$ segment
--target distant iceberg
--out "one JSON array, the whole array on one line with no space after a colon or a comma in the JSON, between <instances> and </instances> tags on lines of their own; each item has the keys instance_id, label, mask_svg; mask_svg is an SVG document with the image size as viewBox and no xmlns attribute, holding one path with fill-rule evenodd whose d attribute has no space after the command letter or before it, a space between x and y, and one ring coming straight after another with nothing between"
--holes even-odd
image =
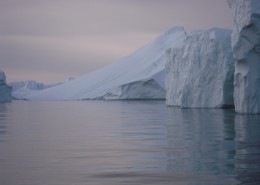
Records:
<instances>
[{"instance_id":1,"label":"distant iceberg","mask_svg":"<svg viewBox=\"0 0 260 185\"><path fill-rule=\"evenodd\" d=\"M167 58L164 51L167 49L181 44L187 35L182 27L173 27L165 33L157 38L153 41L142 48L137 50L131 54L117 61L98 70L63 84L29 94L23 97L30 100L75 100L98 99L165 99L165 65Z\"/></svg>"},{"instance_id":2,"label":"distant iceberg","mask_svg":"<svg viewBox=\"0 0 260 185\"><path fill-rule=\"evenodd\" d=\"M13 89L13 91L22 90L43 90L45 87L46 86L42 83L37 82L32 80L27 80L29 81L25 81L13 82L9 83L8 85L12 87Z\"/></svg>"},{"instance_id":3,"label":"distant iceberg","mask_svg":"<svg viewBox=\"0 0 260 185\"><path fill-rule=\"evenodd\" d=\"M6 78L5 74L1 69L0 72L0 102L7 102L12 100L12 96L11 94L12 88L6 84Z\"/></svg>"},{"instance_id":4,"label":"distant iceberg","mask_svg":"<svg viewBox=\"0 0 260 185\"><path fill-rule=\"evenodd\" d=\"M30 94L52 87L62 84L62 83L58 83L46 84L42 83L32 80L28 80L26 81L10 82L8 85L12 87L12 96L16 99L26 99L25 97L29 95ZM63 83L65 83L71 80L72 79L69 79L64 82Z\"/></svg>"}]
</instances>

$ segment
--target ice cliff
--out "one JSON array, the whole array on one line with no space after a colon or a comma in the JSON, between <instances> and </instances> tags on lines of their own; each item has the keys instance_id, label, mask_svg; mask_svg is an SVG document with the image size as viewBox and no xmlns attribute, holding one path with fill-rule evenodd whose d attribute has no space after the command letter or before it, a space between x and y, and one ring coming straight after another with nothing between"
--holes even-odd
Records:
<instances>
[{"instance_id":1,"label":"ice cliff","mask_svg":"<svg viewBox=\"0 0 260 185\"><path fill-rule=\"evenodd\" d=\"M189 34L182 45L167 50L168 60L166 64L166 104L170 106L179 106L185 108L221 108L233 106L233 85L234 63L232 55L231 42L231 30L213 28L213 29L202 31L196 31Z\"/></svg>"},{"instance_id":2,"label":"ice cliff","mask_svg":"<svg viewBox=\"0 0 260 185\"><path fill-rule=\"evenodd\" d=\"M129 55L113 63L98 70L63 84L36 92L23 97L32 100L74 100L97 99L165 99L164 79L165 75L165 65L167 58L165 54L165 49L178 45L183 42L187 35L182 27L174 27L148 44Z\"/></svg>"},{"instance_id":3,"label":"ice cliff","mask_svg":"<svg viewBox=\"0 0 260 185\"><path fill-rule=\"evenodd\" d=\"M12 100L12 98L11 94L12 88L6 84L6 78L5 74L1 69L0 72L0 102L7 102Z\"/></svg>"},{"instance_id":4,"label":"ice cliff","mask_svg":"<svg viewBox=\"0 0 260 185\"><path fill-rule=\"evenodd\" d=\"M233 31L232 40L233 54L235 61L234 91L234 100L235 108L236 112L249 114L254 113L260 113L260 0L228 0L229 5L232 10L235 26Z\"/></svg>"}]
</instances>

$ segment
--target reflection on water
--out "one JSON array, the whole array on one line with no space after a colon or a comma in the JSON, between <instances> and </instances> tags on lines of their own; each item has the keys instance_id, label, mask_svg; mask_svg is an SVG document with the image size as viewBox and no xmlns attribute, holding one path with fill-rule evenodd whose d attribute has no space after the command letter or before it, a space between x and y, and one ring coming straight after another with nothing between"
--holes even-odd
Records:
<instances>
[{"instance_id":1,"label":"reflection on water","mask_svg":"<svg viewBox=\"0 0 260 185\"><path fill-rule=\"evenodd\" d=\"M7 106L8 108L8 103L0 103L0 143L1 141L2 143L3 139L1 135L5 134L6 132L6 125L8 121L9 118L7 114L8 114Z\"/></svg>"},{"instance_id":2,"label":"reflection on water","mask_svg":"<svg viewBox=\"0 0 260 185\"><path fill-rule=\"evenodd\" d=\"M235 130L237 134L236 141L236 154L235 161L236 171L238 175L238 179L251 185L254 182L259 182L253 184L260 184L260 128L260 121L259 116L236 116L235 122L236 124L236 130Z\"/></svg>"},{"instance_id":3,"label":"reflection on water","mask_svg":"<svg viewBox=\"0 0 260 185\"><path fill-rule=\"evenodd\" d=\"M235 153L234 132L234 115L232 111L214 110L185 109L183 110L176 109L178 110L171 110L172 122L175 122L177 114L178 123L168 123L167 133L168 146L172 148L168 153L169 158L168 171L181 171L196 174L219 175L217 176L228 175L234 175L234 157ZM180 150L176 150L177 147Z\"/></svg>"},{"instance_id":4,"label":"reflection on water","mask_svg":"<svg viewBox=\"0 0 260 185\"><path fill-rule=\"evenodd\" d=\"M160 101L108 101L64 102L38 102L17 101L7 104L0 104L0 185L33 185L37 184L56 185L118 185L144 184L205 185L230 185L234 184L249 185L260 184L260 115L237 115L231 110L184 109L168 108Z\"/></svg>"}]
</instances>

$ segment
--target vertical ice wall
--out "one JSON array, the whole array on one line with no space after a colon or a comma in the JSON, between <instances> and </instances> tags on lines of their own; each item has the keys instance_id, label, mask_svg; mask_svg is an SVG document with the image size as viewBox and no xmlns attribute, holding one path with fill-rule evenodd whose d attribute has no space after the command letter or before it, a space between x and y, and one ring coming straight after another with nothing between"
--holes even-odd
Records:
<instances>
[{"instance_id":1,"label":"vertical ice wall","mask_svg":"<svg viewBox=\"0 0 260 185\"><path fill-rule=\"evenodd\" d=\"M186 108L220 108L233 106L233 85L234 63L231 48L231 30L214 28L210 30L200 31L193 32L189 35L181 46L170 49L167 52L169 59L166 65L166 104L170 106L178 106Z\"/></svg>"},{"instance_id":2,"label":"vertical ice wall","mask_svg":"<svg viewBox=\"0 0 260 185\"><path fill-rule=\"evenodd\" d=\"M235 108L236 112L240 113L251 114L260 113L260 0L228 0L229 5L232 10L235 27L234 28L232 38L233 55L236 62L235 63L234 90L234 98Z\"/></svg>"}]
</instances>

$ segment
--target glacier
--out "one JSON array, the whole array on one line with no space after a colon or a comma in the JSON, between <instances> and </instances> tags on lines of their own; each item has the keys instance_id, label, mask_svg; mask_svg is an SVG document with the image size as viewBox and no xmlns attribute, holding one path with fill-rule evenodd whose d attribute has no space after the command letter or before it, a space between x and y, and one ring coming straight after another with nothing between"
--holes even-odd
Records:
<instances>
[{"instance_id":1,"label":"glacier","mask_svg":"<svg viewBox=\"0 0 260 185\"><path fill-rule=\"evenodd\" d=\"M235 108L236 112L246 114L260 114L260 0L228 0L229 5L232 11L234 22L234 27L232 36L232 40L233 54L235 61L234 90L234 100Z\"/></svg>"},{"instance_id":2,"label":"glacier","mask_svg":"<svg viewBox=\"0 0 260 185\"><path fill-rule=\"evenodd\" d=\"M165 99L165 65L167 58L165 54L166 49L173 47L182 43L187 36L187 35L183 27L174 27L172 28L143 47L135 51L131 54L115 62L100 69L87 74L68 82L49 88L27 94L22 98L30 100L76 100L99 99Z\"/></svg>"},{"instance_id":3,"label":"glacier","mask_svg":"<svg viewBox=\"0 0 260 185\"><path fill-rule=\"evenodd\" d=\"M234 89L233 83L234 77L234 61L232 56L231 39L232 30L213 28L209 30L201 30L192 32L188 35L183 44L176 47L171 48L166 51L168 58L166 65L166 104L169 106L179 106L183 108L220 108L233 107L234 105L233 95Z\"/></svg>"},{"instance_id":4,"label":"glacier","mask_svg":"<svg viewBox=\"0 0 260 185\"><path fill-rule=\"evenodd\" d=\"M12 88L6 84L6 77L5 73L1 70L0 71L0 102L8 102L12 100L12 96L11 94Z\"/></svg>"}]
</instances>

